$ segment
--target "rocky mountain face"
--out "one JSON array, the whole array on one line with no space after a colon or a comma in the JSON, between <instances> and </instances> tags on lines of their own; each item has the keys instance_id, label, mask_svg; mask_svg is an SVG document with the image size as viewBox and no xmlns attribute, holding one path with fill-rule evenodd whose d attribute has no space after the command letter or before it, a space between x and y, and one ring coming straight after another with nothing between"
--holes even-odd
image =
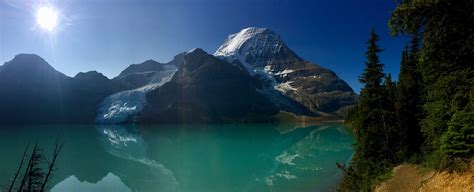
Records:
<instances>
[{"instance_id":1,"label":"rocky mountain face","mask_svg":"<svg viewBox=\"0 0 474 192\"><path fill-rule=\"evenodd\" d=\"M117 84L121 86L122 90L129 90L138 88L147 85L158 82L165 76L169 73L165 72L171 70L176 70L176 65L172 63L167 63L163 64L152 60L148 60L144 62L139 64L133 64L128 67L112 80Z\"/></svg>"},{"instance_id":2,"label":"rocky mountain face","mask_svg":"<svg viewBox=\"0 0 474 192\"><path fill-rule=\"evenodd\" d=\"M67 76L57 71L39 56L30 54L20 54L10 61L5 63L1 68L0 73L0 122L3 124L20 124L43 123L92 123L94 118L97 105L108 95L114 92L114 88L111 81L101 74L96 72L81 73L73 78Z\"/></svg>"},{"instance_id":3,"label":"rocky mountain face","mask_svg":"<svg viewBox=\"0 0 474 192\"><path fill-rule=\"evenodd\" d=\"M0 122L5 123L19 123L23 121L35 123L47 122L55 120L62 120L65 118L62 112L61 97L62 90L69 78L55 70L39 57L34 55L20 54L10 61L4 64L0 71L0 91L1 95L0 104L2 110L0 110ZM49 113L43 113L47 111Z\"/></svg>"},{"instance_id":4,"label":"rocky mountain face","mask_svg":"<svg viewBox=\"0 0 474 192\"><path fill-rule=\"evenodd\" d=\"M1 124L62 123L102 123L106 124L125 123L168 123L191 122L240 122L273 121L278 111L284 111L299 115L320 116L332 116L356 102L357 96L348 85L330 70L302 59L286 46L279 36L270 30L263 28L248 28L230 36L212 56L201 49L196 49L176 55L169 63L161 63L151 60L131 65L114 78L109 79L97 71L79 73L74 77L69 77L57 71L39 56L22 53L0 67L0 120Z\"/></svg>"},{"instance_id":5,"label":"rocky mountain face","mask_svg":"<svg viewBox=\"0 0 474 192\"><path fill-rule=\"evenodd\" d=\"M213 55L230 60L238 60L245 65L251 74L265 74L269 82L274 82L270 86L308 108L313 113L321 115L328 115L336 113L340 109L355 103L357 99L357 96L350 87L333 72L319 65L314 64L304 60L299 57L290 49L286 45L279 36L270 30L265 28L247 28L235 34L230 35L224 43Z\"/></svg>"},{"instance_id":6,"label":"rocky mountain face","mask_svg":"<svg viewBox=\"0 0 474 192\"><path fill-rule=\"evenodd\" d=\"M119 86L121 91L113 94L104 99L102 103L98 106L98 114L96 118L96 122L105 124L126 123L135 123L141 111L146 104L146 93L159 87L168 82L177 70L177 66L181 63L184 57L185 53L181 53L176 56L169 62L164 64L149 60L139 64L133 64L119 74L120 75L112 80L115 85Z\"/></svg>"},{"instance_id":7,"label":"rocky mountain face","mask_svg":"<svg viewBox=\"0 0 474 192\"><path fill-rule=\"evenodd\" d=\"M153 60L148 60L140 64L133 64L128 67L120 73L118 77L122 77L128 75L135 74L146 73L156 71L160 71L164 70L165 67L160 63Z\"/></svg>"},{"instance_id":8,"label":"rocky mountain face","mask_svg":"<svg viewBox=\"0 0 474 192\"><path fill-rule=\"evenodd\" d=\"M178 70L170 81L159 88L149 92L146 96L147 104L140 116L139 121L149 123L176 122L242 122L269 121L278 111L264 96L257 91L259 82L253 77L249 75L245 69L237 65L232 65L211 55L200 49L195 49L186 54Z\"/></svg>"},{"instance_id":9,"label":"rocky mountain face","mask_svg":"<svg viewBox=\"0 0 474 192\"><path fill-rule=\"evenodd\" d=\"M69 112L68 113L72 120L77 117L82 117L74 122L76 123L93 123L95 118L97 115L97 109L100 103L108 96L118 91L122 90L121 86L112 81L102 74L98 72L94 71L89 71L91 72L79 73L74 77L70 83L68 90L68 95L62 97L71 105Z\"/></svg>"}]
</instances>

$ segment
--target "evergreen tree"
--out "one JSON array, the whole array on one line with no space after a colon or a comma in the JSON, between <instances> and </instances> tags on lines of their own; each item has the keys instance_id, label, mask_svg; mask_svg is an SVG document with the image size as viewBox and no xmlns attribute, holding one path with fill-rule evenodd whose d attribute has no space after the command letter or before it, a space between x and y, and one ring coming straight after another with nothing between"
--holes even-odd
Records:
<instances>
[{"instance_id":1,"label":"evergreen tree","mask_svg":"<svg viewBox=\"0 0 474 192\"><path fill-rule=\"evenodd\" d=\"M359 124L356 128L358 142L357 147L358 151L362 157L370 159L374 161L380 159L380 156L386 156L387 148L386 140L378 140L386 137L384 131L387 127L384 123L385 118L383 109L383 100L385 96L385 92L382 86L382 81L384 76L383 69L383 64L380 63L378 54L383 50L376 44L379 40L379 36L372 29L368 43L368 49L366 53L367 60L365 64L366 66L364 71L360 77L360 81L366 85L361 89L360 100L360 115Z\"/></svg>"},{"instance_id":2,"label":"evergreen tree","mask_svg":"<svg viewBox=\"0 0 474 192\"><path fill-rule=\"evenodd\" d=\"M474 102L471 101L465 109L458 111L454 113L451 119L448 123L448 129L441 139L441 152L446 155L441 161L441 167L445 167L452 171L463 170L468 169L470 164L470 158L474 156Z\"/></svg>"},{"instance_id":3,"label":"evergreen tree","mask_svg":"<svg viewBox=\"0 0 474 192\"><path fill-rule=\"evenodd\" d=\"M383 104L384 122L386 129L384 130L386 135L387 145L388 149L387 149L389 153L392 153L390 158L391 162L396 162L400 160L402 156L399 151L400 145L400 139L399 132L397 124L397 116L395 104L397 88L396 83L392 81L391 73L388 73L384 80L383 86L385 93L383 100Z\"/></svg>"},{"instance_id":4,"label":"evergreen tree","mask_svg":"<svg viewBox=\"0 0 474 192\"><path fill-rule=\"evenodd\" d=\"M385 76L384 83L385 87L386 87L390 94L388 95L391 96L393 98L395 98L396 84L397 83L392 80L392 76L391 73L389 73Z\"/></svg>"},{"instance_id":5,"label":"evergreen tree","mask_svg":"<svg viewBox=\"0 0 474 192\"><path fill-rule=\"evenodd\" d=\"M472 25L474 18L473 14L474 6L474 1L470 0L407 0L400 3L392 14L389 24L393 34L410 34L415 35L418 31L422 31L422 48L418 55L419 69L424 92L425 90L423 107L425 114L421 122L421 129L426 141L425 154L443 154L434 158L433 166L444 165L439 161L447 158L452 159L459 157L472 157L472 153L468 156L449 152L455 146L463 146L462 150L467 150L472 141L469 137L455 137L460 127L469 127L468 120L456 125L452 124L465 114L469 114L472 109L468 107L468 103L472 102L472 94L474 90L474 71L473 67L474 49L474 29ZM467 145L458 145L446 143L447 138L463 139L463 141L457 140L456 143L467 143Z\"/></svg>"},{"instance_id":6,"label":"evergreen tree","mask_svg":"<svg viewBox=\"0 0 474 192\"><path fill-rule=\"evenodd\" d=\"M344 169L345 175L340 190L345 191L366 191L370 190L376 176L384 172L389 170L393 162L392 158L394 153L395 129L395 114L394 97L396 88L389 75L384 79L383 64L381 64L378 55L382 50L378 45L379 37L372 29L368 43L368 49L365 54L367 58L364 71L360 77L360 82L365 83L361 91L358 105L349 114L350 118L347 122L353 130L356 137L355 154L352 161L351 167Z\"/></svg>"},{"instance_id":7,"label":"evergreen tree","mask_svg":"<svg viewBox=\"0 0 474 192\"><path fill-rule=\"evenodd\" d=\"M386 76L384 82L383 65L379 63L378 53L382 50L377 46L378 36L372 31L368 44L366 67L359 80L365 85L361 91L359 103L350 113L347 122L353 129L356 137L355 153L350 168L341 167L345 174L340 187L340 191L370 191L377 177L391 170L393 165L421 152L426 157L433 157L434 163L437 167L460 168L474 156L474 67L472 63L474 59L474 31L472 25L474 21L474 1L470 0L451 1L447 0L404 0L399 2L398 6L392 14L389 24L393 34L410 34L412 37L410 50L406 47L402 54L401 70L397 87L392 81L390 75ZM393 153L398 153L401 158L397 158ZM419 37L422 37L421 50Z\"/></svg>"},{"instance_id":8,"label":"evergreen tree","mask_svg":"<svg viewBox=\"0 0 474 192\"><path fill-rule=\"evenodd\" d=\"M384 87L386 92L386 96L385 97L388 103L385 103L388 105L385 105L387 110L394 111L395 111L395 106L394 106L396 98L397 87L396 83L392 81L392 77L390 73L388 73L384 80Z\"/></svg>"},{"instance_id":9,"label":"evergreen tree","mask_svg":"<svg viewBox=\"0 0 474 192\"><path fill-rule=\"evenodd\" d=\"M365 63L365 68L362 74L359 78L360 82L365 84L364 88L362 89L361 96L364 95L368 99L378 99L377 95L363 94L366 93L381 93L381 86L382 80L385 74L383 72L383 66L380 62L378 54L383 51L376 43L380 40L378 35L376 34L374 29L372 29L368 43L368 49L365 53L367 60Z\"/></svg>"},{"instance_id":10,"label":"evergreen tree","mask_svg":"<svg viewBox=\"0 0 474 192\"><path fill-rule=\"evenodd\" d=\"M415 32L413 36L411 44L411 49L409 52L407 46L402 53L402 59L400 68L399 79L397 88L396 107L398 122L398 126L400 137L400 149L401 154L405 159L416 153L418 153L423 142L423 138L421 132L421 127L420 123L423 117L422 104L421 77L418 71L418 57L419 53L418 36Z\"/></svg>"}]
</instances>

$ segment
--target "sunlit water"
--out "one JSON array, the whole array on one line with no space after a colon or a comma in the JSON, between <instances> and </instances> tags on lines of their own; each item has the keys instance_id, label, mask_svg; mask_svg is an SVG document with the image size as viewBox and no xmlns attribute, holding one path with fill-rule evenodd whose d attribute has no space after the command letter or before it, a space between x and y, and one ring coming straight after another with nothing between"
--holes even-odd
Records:
<instances>
[{"instance_id":1,"label":"sunlit water","mask_svg":"<svg viewBox=\"0 0 474 192\"><path fill-rule=\"evenodd\" d=\"M0 185L7 185L9 177L13 175L26 145L38 142L47 156L57 136L64 140L64 147L59 159L58 168L50 185L52 191L58 192L69 191L109 191L113 192L130 191L157 191L200 192L217 191L221 192L234 191L333 191L341 175L335 162L347 163L353 152L352 145L353 137L342 124L327 124L315 126L303 126L272 124L246 125L227 125L166 125L144 126L80 126L74 125L52 126L0 127Z\"/></svg>"}]
</instances>

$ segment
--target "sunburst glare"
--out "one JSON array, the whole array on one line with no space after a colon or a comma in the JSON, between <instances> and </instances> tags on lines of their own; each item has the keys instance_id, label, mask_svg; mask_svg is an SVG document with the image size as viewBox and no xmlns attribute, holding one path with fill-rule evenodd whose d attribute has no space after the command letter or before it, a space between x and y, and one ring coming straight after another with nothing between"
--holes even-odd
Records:
<instances>
[{"instance_id":1,"label":"sunburst glare","mask_svg":"<svg viewBox=\"0 0 474 192\"><path fill-rule=\"evenodd\" d=\"M53 31L56 27L58 24L58 13L56 9L52 7L44 6L46 7L40 7L37 12L36 17L37 25L41 28L48 31Z\"/></svg>"}]
</instances>

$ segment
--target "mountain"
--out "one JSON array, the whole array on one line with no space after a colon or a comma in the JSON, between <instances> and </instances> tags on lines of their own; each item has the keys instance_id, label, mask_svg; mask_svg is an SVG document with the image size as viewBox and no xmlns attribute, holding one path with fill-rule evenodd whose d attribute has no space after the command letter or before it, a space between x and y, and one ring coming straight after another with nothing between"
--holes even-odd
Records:
<instances>
[{"instance_id":1,"label":"mountain","mask_svg":"<svg viewBox=\"0 0 474 192\"><path fill-rule=\"evenodd\" d=\"M119 74L119 78L120 77L132 74L143 73L151 72L156 71L160 71L164 70L164 68L163 64L160 63L153 60L148 60L140 64L133 64L128 67Z\"/></svg>"},{"instance_id":2,"label":"mountain","mask_svg":"<svg viewBox=\"0 0 474 192\"><path fill-rule=\"evenodd\" d=\"M291 50L278 35L266 28L246 28L238 33L231 35L227 39L214 54L209 54L201 49L196 49L176 55L171 61L165 63L149 60L139 64L132 64L113 79L109 79L100 73L95 71L80 73L73 77L69 77L57 71L39 56L31 54L20 54L0 67L0 123L5 124L65 123L102 123L106 124L127 123L168 123L191 122L239 122L272 121L280 110L298 115L315 116L336 116L356 102L357 96L350 87L331 70L304 60Z\"/></svg>"},{"instance_id":3,"label":"mountain","mask_svg":"<svg viewBox=\"0 0 474 192\"><path fill-rule=\"evenodd\" d=\"M286 45L280 37L272 31L266 28L258 28L253 27L244 29L237 33L229 36L214 54L215 56L226 59L230 61L237 60L241 62L248 70L250 74L266 78L268 82L271 82L270 86L308 108L311 112L321 115L329 115L337 113L337 111L353 104L357 101L357 96L346 82L342 80L332 71L319 65L303 60Z\"/></svg>"},{"instance_id":4,"label":"mountain","mask_svg":"<svg viewBox=\"0 0 474 192\"><path fill-rule=\"evenodd\" d=\"M146 61L140 64L133 64L120 73L120 75L111 80L120 87L121 91L113 94L104 99L100 104L98 108L98 114L96 118L96 123L109 124L132 122L136 122L137 115L139 114L147 102L145 97L146 93L159 87L170 80L173 75L177 70L177 66L182 62L184 56L184 52L175 56L170 62L162 64L152 60Z\"/></svg>"},{"instance_id":5,"label":"mountain","mask_svg":"<svg viewBox=\"0 0 474 192\"><path fill-rule=\"evenodd\" d=\"M242 122L265 121L271 120L278 111L264 96L257 91L259 83L256 79L248 74L246 70L239 65L233 65L223 60L221 60L207 53L201 49L194 49L186 54L181 64L171 80L159 88L149 92L146 96L147 104L141 113L139 121L147 123L165 123L188 122Z\"/></svg>"},{"instance_id":6,"label":"mountain","mask_svg":"<svg viewBox=\"0 0 474 192\"><path fill-rule=\"evenodd\" d=\"M78 123L93 123L97 115L97 109L100 103L108 96L121 90L122 88L102 74L96 71L89 71L91 72L79 73L69 82L69 85L66 89L64 98L68 104L68 113L72 118L71 119Z\"/></svg>"},{"instance_id":7,"label":"mountain","mask_svg":"<svg viewBox=\"0 0 474 192\"><path fill-rule=\"evenodd\" d=\"M134 89L150 84L155 83L161 80L164 76L168 75L167 71L176 70L176 65L173 63L168 63L164 64L157 62L153 60L148 60L144 62L139 64L133 64L128 67L124 70L116 77L113 80L115 83L121 86L122 90L129 90Z\"/></svg>"},{"instance_id":8,"label":"mountain","mask_svg":"<svg viewBox=\"0 0 474 192\"><path fill-rule=\"evenodd\" d=\"M62 113L61 97L62 89L70 78L58 72L39 56L27 54L20 54L10 61L5 63L2 67L0 73L0 92L2 96L0 100L0 122L7 124L12 123L30 122L33 123L42 123L56 120L61 121L65 119L64 113Z\"/></svg>"},{"instance_id":9,"label":"mountain","mask_svg":"<svg viewBox=\"0 0 474 192\"><path fill-rule=\"evenodd\" d=\"M92 123L96 114L96 108L102 99L114 92L113 87L109 79L102 75L96 72L81 73L73 78L67 76L57 71L39 56L32 54L19 54L10 61L5 63L1 68L0 73L0 92L2 96L0 100L0 123L5 124L62 123Z\"/></svg>"}]
</instances>

